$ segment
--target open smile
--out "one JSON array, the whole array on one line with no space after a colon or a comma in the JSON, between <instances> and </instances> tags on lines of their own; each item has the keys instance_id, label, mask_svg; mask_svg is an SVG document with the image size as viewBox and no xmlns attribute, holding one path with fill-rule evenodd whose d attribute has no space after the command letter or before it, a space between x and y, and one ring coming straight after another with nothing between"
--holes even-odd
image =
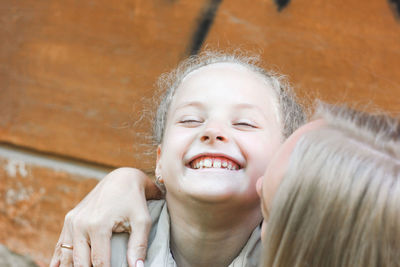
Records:
<instances>
[{"instance_id":1,"label":"open smile","mask_svg":"<svg viewBox=\"0 0 400 267\"><path fill-rule=\"evenodd\" d=\"M200 156L194 159L189 162L189 167L193 169L214 168L224 169L231 170L237 170L241 169L241 166L236 162L235 161L224 156L217 156L203 155L205 156Z\"/></svg>"}]
</instances>

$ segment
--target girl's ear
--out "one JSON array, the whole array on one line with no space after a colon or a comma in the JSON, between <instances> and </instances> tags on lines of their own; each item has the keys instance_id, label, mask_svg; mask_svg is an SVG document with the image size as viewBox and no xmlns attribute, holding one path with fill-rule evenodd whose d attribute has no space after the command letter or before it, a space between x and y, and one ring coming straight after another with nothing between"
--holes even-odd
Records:
<instances>
[{"instance_id":1,"label":"girl's ear","mask_svg":"<svg viewBox=\"0 0 400 267\"><path fill-rule=\"evenodd\" d=\"M156 165L155 174L156 178L157 176L161 176L161 160L160 162L161 156L161 145L158 145L157 150L157 154Z\"/></svg>"}]
</instances>

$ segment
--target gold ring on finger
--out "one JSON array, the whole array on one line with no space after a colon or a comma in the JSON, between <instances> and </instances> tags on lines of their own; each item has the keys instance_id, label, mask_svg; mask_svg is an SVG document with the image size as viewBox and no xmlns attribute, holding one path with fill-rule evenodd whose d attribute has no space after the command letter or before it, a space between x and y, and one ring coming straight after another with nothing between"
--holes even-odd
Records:
<instances>
[{"instance_id":1,"label":"gold ring on finger","mask_svg":"<svg viewBox=\"0 0 400 267\"><path fill-rule=\"evenodd\" d=\"M72 251L73 247L74 246L65 243L61 243L60 247L62 248L71 249Z\"/></svg>"}]
</instances>

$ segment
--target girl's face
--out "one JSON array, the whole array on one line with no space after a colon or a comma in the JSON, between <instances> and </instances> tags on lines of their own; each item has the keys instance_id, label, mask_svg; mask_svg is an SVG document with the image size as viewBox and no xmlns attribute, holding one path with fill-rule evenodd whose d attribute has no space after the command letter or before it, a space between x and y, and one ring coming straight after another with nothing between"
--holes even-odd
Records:
<instances>
[{"instance_id":1,"label":"girl's face","mask_svg":"<svg viewBox=\"0 0 400 267\"><path fill-rule=\"evenodd\" d=\"M257 74L238 64L228 63L216 63L199 69L186 76L177 90L168 112L167 121L163 142L158 149L158 154L156 174L163 177L167 191L167 197L173 197L183 201L189 198L210 202L224 201L228 200L232 203L255 205L259 203L255 187L256 180L263 174L271 157L275 153L283 138L281 134L282 130L277 113L279 109L276 96L270 86L261 75Z\"/></svg>"}]
</instances>

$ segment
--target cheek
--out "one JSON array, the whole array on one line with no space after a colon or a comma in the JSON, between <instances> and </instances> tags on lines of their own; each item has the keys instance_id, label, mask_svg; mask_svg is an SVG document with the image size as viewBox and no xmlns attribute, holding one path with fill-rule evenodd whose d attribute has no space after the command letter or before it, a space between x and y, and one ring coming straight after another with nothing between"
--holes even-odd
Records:
<instances>
[{"instance_id":1,"label":"cheek","mask_svg":"<svg viewBox=\"0 0 400 267\"><path fill-rule=\"evenodd\" d=\"M166 130L163 141L163 150L164 154L180 153L182 154L183 152L192 141L195 134L192 129L185 128L179 127L170 127L170 128Z\"/></svg>"},{"instance_id":2,"label":"cheek","mask_svg":"<svg viewBox=\"0 0 400 267\"><path fill-rule=\"evenodd\" d=\"M264 202L266 207L270 208L273 198L275 195L282 181L285 174L286 166L285 167L286 162L281 160L280 159L280 154L278 154L271 162L264 176L264 179L262 185L262 189Z\"/></svg>"},{"instance_id":3,"label":"cheek","mask_svg":"<svg viewBox=\"0 0 400 267\"><path fill-rule=\"evenodd\" d=\"M280 145L280 139L274 140L268 139L263 136L250 137L242 141L244 145L242 147L245 152L247 158L249 162L251 162L254 173L257 179L263 175L274 154L276 153Z\"/></svg>"}]
</instances>

